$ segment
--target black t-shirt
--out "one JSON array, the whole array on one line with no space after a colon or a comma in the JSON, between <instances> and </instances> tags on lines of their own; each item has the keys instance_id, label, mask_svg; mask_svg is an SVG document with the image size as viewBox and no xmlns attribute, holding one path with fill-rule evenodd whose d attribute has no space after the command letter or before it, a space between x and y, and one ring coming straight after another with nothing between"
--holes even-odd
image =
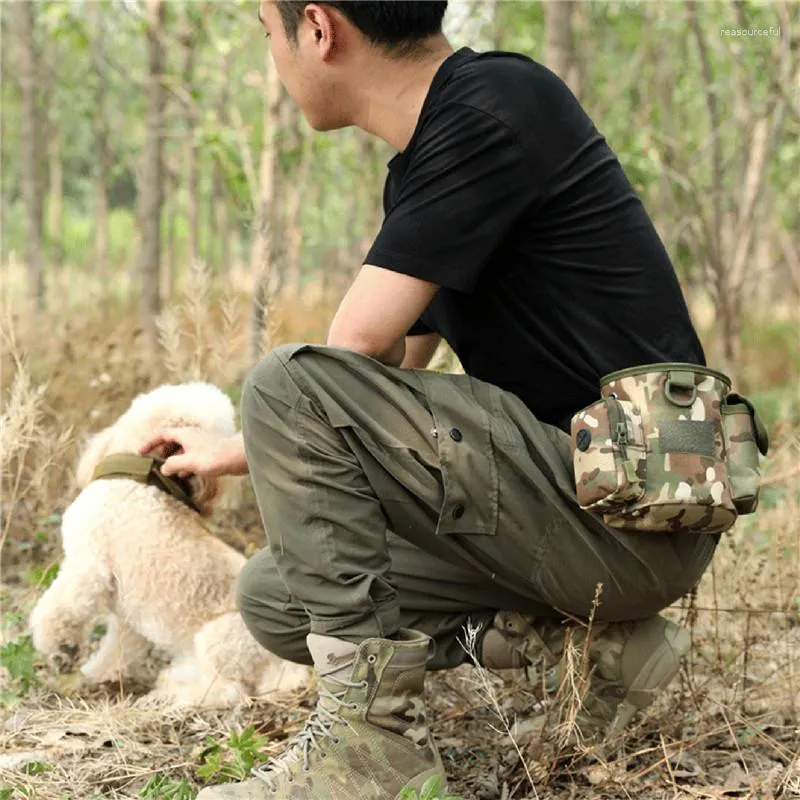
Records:
<instances>
[{"instance_id":1,"label":"black t-shirt","mask_svg":"<svg viewBox=\"0 0 800 800\"><path fill-rule=\"evenodd\" d=\"M364 262L436 283L442 287L409 334L437 332L451 345L467 373L517 394L540 420L566 428L570 415L599 396L599 377L615 370L651 362L678 361L705 364L705 358L669 257L653 225L612 150L563 81L545 67L522 55L461 49L444 61L434 78L409 145L390 161L384 196L385 221Z\"/></svg>"}]
</instances>

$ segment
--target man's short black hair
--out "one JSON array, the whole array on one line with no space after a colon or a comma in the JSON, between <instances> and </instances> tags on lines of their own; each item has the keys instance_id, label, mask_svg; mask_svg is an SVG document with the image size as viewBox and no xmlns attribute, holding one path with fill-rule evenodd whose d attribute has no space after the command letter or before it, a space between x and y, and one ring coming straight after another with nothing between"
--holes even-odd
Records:
<instances>
[{"instance_id":1,"label":"man's short black hair","mask_svg":"<svg viewBox=\"0 0 800 800\"><path fill-rule=\"evenodd\" d=\"M412 56L419 53L422 40L442 32L442 20L447 7L447 0L320 0L320 5L329 5L339 10L364 36L369 42L382 47L388 52L400 56ZM297 42L297 32L305 6L309 4L309 0L278 0L277 4L287 37L293 44Z\"/></svg>"}]
</instances>

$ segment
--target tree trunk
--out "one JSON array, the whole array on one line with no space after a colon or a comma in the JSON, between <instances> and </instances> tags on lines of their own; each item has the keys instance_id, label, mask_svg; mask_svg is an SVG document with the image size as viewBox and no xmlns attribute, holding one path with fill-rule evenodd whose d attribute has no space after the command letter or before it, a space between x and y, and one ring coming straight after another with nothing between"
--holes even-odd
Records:
<instances>
[{"instance_id":1,"label":"tree trunk","mask_svg":"<svg viewBox=\"0 0 800 800\"><path fill-rule=\"evenodd\" d=\"M219 158L214 158L210 209L210 222L208 235L207 258L212 259L212 253L218 254L217 267L218 274L227 274L230 270L230 237L228 211L228 202L222 165ZM227 107L229 98L231 51L229 50L224 54L221 71L222 85L216 111L217 123L222 128L228 127L229 123Z\"/></svg>"},{"instance_id":2,"label":"tree trunk","mask_svg":"<svg viewBox=\"0 0 800 800\"><path fill-rule=\"evenodd\" d=\"M195 141L196 122L192 96L192 89L196 47L200 25L200 17L193 18L191 6L187 6L186 15L184 22L185 27L181 40L184 50L184 58L182 78L184 96L183 111L186 140L185 154L186 162L186 175L188 238L188 253L190 269L199 256L199 192L197 148Z\"/></svg>"},{"instance_id":3,"label":"tree trunk","mask_svg":"<svg viewBox=\"0 0 800 800\"><path fill-rule=\"evenodd\" d=\"M40 134L42 128L40 111L37 101L39 87L38 62L34 39L34 9L32 0L19 0L10 5L18 47L18 64L21 93L21 117L20 167L21 187L25 207L26 227L25 257L27 266L29 307L33 319L44 309L45 297L43 241L44 237L44 194L38 158L41 151Z\"/></svg>"},{"instance_id":4,"label":"tree trunk","mask_svg":"<svg viewBox=\"0 0 800 800\"><path fill-rule=\"evenodd\" d=\"M221 165L216 161L214 168L212 185L211 220L214 224L209 226L209 254L213 247L218 275L229 274L232 266L230 262L231 254L231 249L230 245L231 237L228 202Z\"/></svg>"},{"instance_id":5,"label":"tree trunk","mask_svg":"<svg viewBox=\"0 0 800 800\"><path fill-rule=\"evenodd\" d=\"M212 173L210 191L206 207L205 237L203 251L205 263L214 275L219 273L219 265L216 253L219 236L217 213L217 200L220 189L220 178L217 164L215 160L210 167Z\"/></svg>"},{"instance_id":6,"label":"tree trunk","mask_svg":"<svg viewBox=\"0 0 800 800\"><path fill-rule=\"evenodd\" d=\"M178 198L177 186L178 180L176 175L174 179L170 177L164 182L164 195L163 206L166 219L165 242L164 252L166 257L162 266L160 281L160 296L163 302L168 303L173 293L177 264L175 228L175 224L177 213Z\"/></svg>"},{"instance_id":7,"label":"tree trunk","mask_svg":"<svg viewBox=\"0 0 800 800\"><path fill-rule=\"evenodd\" d=\"M63 178L62 137L57 116L51 128L51 136L48 149L48 168L49 178L48 237L50 244L50 253L51 265L56 266L61 264L63 259Z\"/></svg>"},{"instance_id":8,"label":"tree trunk","mask_svg":"<svg viewBox=\"0 0 800 800\"><path fill-rule=\"evenodd\" d=\"M140 289L140 310L141 322L148 344L155 345L157 338L155 319L161 308L160 295L161 220L163 201L163 115L165 103L165 93L162 81L164 59L163 36L164 12L163 0L147 0L146 7L148 47L148 71L146 133L137 200L137 220L140 231L140 247L137 267Z\"/></svg>"},{"instance_id":9,"label":"tree trunk","mask_svg":"<svg viewBox=\"0 0 800 800\"><path fill-rule=\"evenodd\" d=\"M301 158L296 177L290 184L287 206L287 241L286 264L286 284L288 292L293 298L299 298L302 292L302 238L303 230L301 222L302 201L306 194L309 182L310 166L313 159L313 151L314 139L312 133L306 133L303 139Z\"/></svg>"},{"instance_id":10,"label":"tree trunk","mask_svg":"<svg viewBox=\"0 0 800 800\"><path fill-rule=\"evenodd\" d=\"M362 166L368 179L365 183L365 191L364 206L366 210L363 233L363 238L360 244L360 257L365 257L379 230L383 217L383 187L384 179L380 155L380 146L376 137L364 136L362 140L360 149Z\"/></svg>"},{"instance_id":11,"label":"tree trunk","mask_svg":"<svg viewBox=\"0 0 800 800\"><path fill-rule=\"evenodd\" d=\"M5 263L7 256L7 251L5 247L5 215L8 199L6 191L5 166L7 161L6 128L6 114L0 113L0 263ZM0 15L0 76L7 76L7 41L8 27L5 13Z\"/></svg>"},{"instance_id":12,"label":"tree trunk","mask_svg":"<svg viewBox=\"0 0 800 800\"><path fill-rule=\"evenodd\" d=\"M91 58L95 81L93 126L95 143L95 262L96 275L103 281L108 279L110 271L108 262L109 254L109 214L108 187L110 167L109 139L106 104L108 82L104 44L106 12L103 5L98 2L89 6L95 31L90 43Z\"/></svg>"},{"instance_id":13,"label":"tree trunk","mask_svg":"<svg viewBox=\"0 0 800 800\"><path fill-rule=\"evenodd\" d=\"M253 278L253 297L251 335L251 353L253 362L261 358L269 331L269 307L276 280L274 257L276 249L275 222L275 211L277 191L277 174L276 131L279 115L281 86L270 52L266 56L266 66L265 77L266 89L263 110L263 140L259 172L259 190L255 212L255 229L251 247L250 267Z\"/></svg>"},{"instance_id":14,"label":"tree trunk","mask_svg":"<svg viewBox=\"0 0 800 800\"><path fill-rule=\"evenodd\" d=\"M573 92L577 93L577 74L572 31L572 16L575 3L567 0L552 0L544 3L545 41L545 62L546 66L564 80Z\"/></svg>"}]
</instances>

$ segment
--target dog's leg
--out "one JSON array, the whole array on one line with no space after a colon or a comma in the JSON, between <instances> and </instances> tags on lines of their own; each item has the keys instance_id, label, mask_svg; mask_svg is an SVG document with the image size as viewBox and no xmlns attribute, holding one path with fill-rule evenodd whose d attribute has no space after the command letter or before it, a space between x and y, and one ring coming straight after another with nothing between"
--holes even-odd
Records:
<instances>
[{"instance_id":1,"label":"dog's leg","mask_svg":"<svg viewBox=\"0 0 800 800\"><path fill-rule=\"evenodd\" d=\"M244 627L238 612L230 612L211 620L198 630L194 638L194 653L181 664L174 664L169 671L171 687L176 704L186 706L231 707L247 700L250 694L248 690L248 663L242 663L241 641L239 637L239 629Z\"/></svg>"},{"instance_id":2,"label":"dog's leg","mask_svg":"<svg viewBox=\"0 0 800 800\"><path fill-rule=\"evenodd\" d=\"M261 660L263 664L259 679L256 685L255 692L258 697L266 697L277 692L294 691L307 688L311 682L311 669L307 666L284 660L271 653L264 653Z\"/></svg>"},{"instance_id":3,"label":"dog's leg","mask_svg":"<svg viewBox=\"0 0 800 800\"><path fill-rule=\"evenodd\" d=\"M308 667L288 662L265 650L255 641L244 624L238 612L232 612L221 616L203 626L195 636L196 659L200 672L196 687L202 705L227 706L249 699L280 691L290 691L309 685L310 671Z\"/></svg>"},{"instance_id":4,"label":"dog's leg","mask_svg":"<svg viewBox=\"0 0 800 800\"><path fill-rule=\"evenodd\" d=\"M61 565L58 576L38 602L32 611L29 622L35 649L48 657L59 671L65 671L73 666L83 644L86 628L97 614L107 609L112 592L111 579L92 569L93 564L83 559L71 558L67 556Z\"/></svg>"},{"instance_id":5,"label":"dog's leg","mask_svg":"<svg viewBox=\"0 0 800 800\"><path fill-rule=\"evenodd\" d=\"M206 664L200 665L193 656L184 656L177 659L160 673L155 688L136 703L142 706L169 706L174 708L201 707L228 708L246 700L247 694L240 683L214 673L213 668Z\"/></svg>"},{"instance_id":6,"label":"dog's leg","mask_svg":"<svg viewBox=\"0 0 800 800\"><path fill-rule=\"evenodd\" d=\"M117 682L122 678L130 675L131 669L146 653L148 648L148 640L123 621L115 614L110 614L108 620L107 631L97 651L80 670L89 683Z\"/></svg>"}]
</instances>

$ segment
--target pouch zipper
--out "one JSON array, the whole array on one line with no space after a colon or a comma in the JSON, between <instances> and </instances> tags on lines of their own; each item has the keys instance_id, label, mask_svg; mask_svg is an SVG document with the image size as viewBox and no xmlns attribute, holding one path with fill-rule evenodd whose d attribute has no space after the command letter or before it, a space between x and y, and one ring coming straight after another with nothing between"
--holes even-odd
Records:
<instances>
[{"instance_id":1,"label":"pouch zipper","mask_svg":"<svg viewBox=\"0 0 800 800\"><path fill-rule=\"evenodd\" d=\"M612 424L612 442L618 445L622 454L623 459L627 460L628 431L624 413L621 406L616 398L606 398L610 409L613 409L613 414L610 415Z\"/></svg>"}]
</instances>

